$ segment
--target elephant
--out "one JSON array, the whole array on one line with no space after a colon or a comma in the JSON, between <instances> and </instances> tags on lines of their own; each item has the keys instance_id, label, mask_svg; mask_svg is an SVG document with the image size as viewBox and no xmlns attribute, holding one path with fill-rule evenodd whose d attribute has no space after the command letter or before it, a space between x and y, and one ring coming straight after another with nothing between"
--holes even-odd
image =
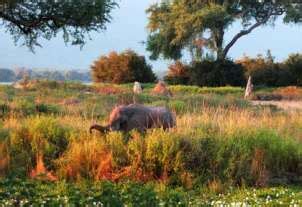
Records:
<instances>
[{"instance_id":1,"label":"elephant","mask_svg":"<svg viewBox=\"0 0 302 207\"><path fill-rule=\"evenodd\" d=\"M165 130L172 128L176 126L176 118L174 114L168 109L164 107L154 107L146 106L138 104L132 104L128 105L123 105L115 107L111 112L109 119L109 123L107 126L103 126L95 124L90 127L90 134L94 130L100 131L102 133L106 133L110 131L117 131L128 132L135 129L142 133L151 128L162 128Z\"/></svg>"}]
</instances>

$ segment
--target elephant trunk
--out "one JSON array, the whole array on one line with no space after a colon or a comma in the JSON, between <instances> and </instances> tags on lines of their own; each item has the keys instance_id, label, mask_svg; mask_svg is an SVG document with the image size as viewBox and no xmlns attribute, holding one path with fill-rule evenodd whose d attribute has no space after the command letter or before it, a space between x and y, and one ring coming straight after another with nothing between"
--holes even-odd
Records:
<instances>
[{"instance_id":1,"label":"elephant trunk","mask_svg":"<svg viewBox=\"0 0 302 207\"><path fill-rule=\"evenodd\" d=\"M91 126L89 130L91 134L93 130L96 130L102 133L106 133L110 130L109 127L110 126L103 126L95 124Z\"/></svg>"}]
</instances>

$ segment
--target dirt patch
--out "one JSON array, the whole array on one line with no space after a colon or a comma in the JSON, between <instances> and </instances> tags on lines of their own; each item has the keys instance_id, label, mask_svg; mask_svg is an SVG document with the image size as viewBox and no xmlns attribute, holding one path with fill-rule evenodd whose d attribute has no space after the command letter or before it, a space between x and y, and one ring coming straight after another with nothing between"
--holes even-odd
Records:
<instances>
[{"instance_id":1,"label":"dirt patch","mask_svg":"<svg viewBox=\"0 0 302 207\"><path fill-rule=\"evenodd\" d=\"M301 88L294 86L291 86L287 87L279 88L270 93L260 93L253 95L251 99L257 101L298 101L302 101L302 88Z\"/></svg>"},{"instance_id":2,"label":"dirt patch","mask_svg":"<svg viewBox=\"0 0 302 207\"><path fill-rule=\"evenodd\" d=\"M253 105L268 106L275 106L280 109L288 111L298 110L302 110L302 101L251 101Z\"/></svg>"}]
</instances>

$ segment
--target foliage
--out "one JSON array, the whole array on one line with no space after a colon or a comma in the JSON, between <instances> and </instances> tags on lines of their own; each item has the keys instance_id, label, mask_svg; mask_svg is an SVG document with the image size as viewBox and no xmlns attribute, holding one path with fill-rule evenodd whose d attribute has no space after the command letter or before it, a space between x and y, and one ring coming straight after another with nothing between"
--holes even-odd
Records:
<instances>
[{"instance_id":1,"label":"foliage","mask_svg":"<svg viewBox=\"0 0 302 207\"><path fill-rule=\"evenodd\" d=\"M182 50L187 50L191 52L193 60L200 59L203 54L203 47L215 51L217 59L225 59L231 47L242 37L249 34L258 27L275 21L277 17L282 16L286 22L293 22L297 23L301 21L301 3L294 4L290 1L239 1L210 1L178 0L172 1L163 1L151 5L147 11L149 15L149 22L148 24L149 34L147 42L147 50L151 52L151 58L157 59L161 55L165 58L179 59L182 55ZM228 43L224 44L225 37L225 33L230 26L238 20L241 22L243 28ZM209 35L209 38L204 37Z\"/></svg>"},{"instance_id":2,"label":"foliage","mask_svg":"<svg viewBox=\"0 0 302 207\"><path fill-rule=\"evenodd\" d=\"M168 73L164 78L165 81L170 84L177 85L184 85L188 84L190 78L189 71L189 66L186 65L179 61L174 62L176 63L170 65L168 69Z\"/></svg>"},{"instance_id":3,"label":"foliage","mask_svg":"<svg viewBox=\"0 0 302 207\"><path fill-rule=\"evenodd\" d=\"M206 60L201 62L194 62L191 67L190 72L190 83L194 85L203 86L215 87L220 86L225 86L229 85L234 86L243 86L245 82L243 68L239 65L229 60L218 61L214 62Z\"/></svg>"},{"instance_id":4,"label":"foliage","mask_svg":"<svg viewBox=\"0 0 302 207\"><path fill-rule=\"evenodd\" d=\"M285 62L285 67L292 73L294 80L294 85L301 86L302 86L302 54L293 54L288 57L288 58Z\"/></svg>"},{"instance_id":5,"label":"foliage","mask_svg":"<svg viewBox=\"0 0 302 207\"><path fill-rule=\"evenodd\" d=\"M244 67L246 77L251 76L252 76L252 81L254 85L260 85L273 87L284 86L295 85L295 76L289 69L289 68L284 67L284 64L280 63L274 63L273 57L269 56L264 57L261 55L259 55L255 58L251 58L247 56L245 56L241 59L237 61L236 62Z\"/></svg>"},{"instance_id":6,"label":"foliage","mask_svg":"<svg viewBox=\"0 0 302 207\"><path fill-rule=\"evenodd\" d=\"M272 110L268 107L256 107L241 99L244 89L237 87L203 88L195 86L169 86L175 95L170 98L151 95L150 90L154 85L145 83L147 90L137 96L137 101L142 104L169 107L177 116L177 127L168 131L157 129L148 130L144 135L132 130L129 134L115 133L102 134L96 133L91 134L87 131L92 122L106 124L110 110L123 100L133 101L132 93L103 95L97 92L98 87L115 87L128 91L132 89L132 84L119 85L101 84L93 86L87 86L71 83L62 83L55 86L44 83L44 87L39 90L17 90L10 86L0 86L0 97L7 97L2 107L9 106L8 115L0 119L0 177L0 205L16 205L16 201L48 205L92 205L135 206L139 204L149 206L182 206L230 204L235 202L252 205L264 204L271 205L294 203L299 204L301 195L297 192L302 188L264 188L271 186L283 186L301 183L302 144L301 112L290 113L278 110ZM47 172L51 172L57 180L56 182L39 181L40 177L30 180L26 179L38 165L37 155L44 155L42 160ZM60 107L59 113L43 114L36 109L20 115L12 107L18 100L26 101L21 110L39 106L41 111L46 111L43 105ZM292 95L300 93L301 88L281 88L277 89L262 89L261 91ZM60 104L65 99L80 100L75 104ZM257 190L243 188L248 186L257 187ZM18 176L26 180L17 180Z\"/></svg>"},{"instance_id":7,"label":"foliage","mask_svg":"<svg viewBox=\"0 0 302 207\"><path fill-rule=\"evenodd\" d=\"M95 82L102 82L121 83L125 83L137 81L144 83L149 82L153 82L156 78L152 70L151 66L147 64L145 58L130 50L125 51L119 54L115 52L111 52L108 56L102 56L96 61L94 63L91 67L92 71L92 77Z\"/></svg>"},{"instance_id":8,"label":"foliage","mask_svg":"<svg viewBox=\"0 0 302 207\"><path fill-rule=\"evenodd\" d=\"M205 87L191 86L178 85L174 86L170 86L169 89L174 93L179 93L185 95L185 94L188 95L209 94L218 94L223 95L232 94L236 95L237 94L243 94L243 89L239 87L233 87L229 86L223 87Z\"/></svg>"},{"instance_id":9,"label":"foliage","mask_svg":"<svg viewBox=\"0 0 302 207\"><path fill-rule=\"evenodd\" d=\"M11 133L11 137L9 141L9 148L10 164L12 173L16 175L26 176L29 169L33 167L36 161L35 159L37 155L43 155L46 166L49 169L54 169L54 165L53 161L60 156L66 150L68 143L69 130L61 125L54 119L50 117L37 117L35 118L30 118L24 121L22 127L16 129Z\"/></svg>"},{"instance_id":10,"label":"foliage","mask_svg":"<svg viewBox=\"0 0 302 207\"><path fill-rule=\"evenodd\" d=\"M276 188L254 189L234 189L230 188L226 189L224 193L217 194L204 190L193 192L189 192L183 189L176 189L166 188L158 190L161 186L148 185L144 185L137 183L130 182L123 184L119 184L107 182L102 182L94 183L86 182L74 184L63 182L52 183L36 181L30 181L15 179L4 179L0 181L0 205L7 206L12 206L21 205L28 206L32 205L57 206L114 206L118 207L125 206L189 206L238 205L280 206L287 205L297 206L301 205L301 189L296 187L289 187L285 188L281 187Z\"/></svg>"},{"instance_id":11,"label":"foliage","mask_svg":"<svg viewBox=\"0 0 302 207\"><path fill-rule=\"evenodd\" d=\"M11 107L15 113L16 113L22 116L27 116L35 113L36 110L34 100L31 98L27 98L21 98L16 99L12 102Z\"/></svg>"},{"instance_id":12,"label":"foliage","mask_svg":"<svg viewBox=\"0 0 302 207\"><path fill-rule=\"evenodd\" d=\"M63 32L63 38L65 42L70 42L77 45L83 45L85 42L85 38L86 34L92 31L98 31L106 29L106 23L110 22L110 11L118 5L113 0L104 0L82 1L77 0L67 1L46 1L40 0L34 2L30 1L12 0L14 1L5 0L0 3L1 8L0 17L6 29L13 37L16 42L19 41L32 49L35 46L39 46L38 40L39 38L50 39L56 36L59 32Z\"/></svg>"},{"instance_id":13,"label":"foliage","mask_svg":"<svg viewBox=\"0 0 302 207\"><path fill-rule=\"evenodd\" d=\"M190 84L193 85L214 87L221 86L231 85L232 86L243 86L245 82L245 78L243 74L243 69L240 65L235 63L230 60L214 61L206 60L198 61L194 62L189 65L186 65L178 61L174 64L170 65L168 73L165 77L165 81L171 84L180 85L186 85Z\"/></svg>"}]
</instances>

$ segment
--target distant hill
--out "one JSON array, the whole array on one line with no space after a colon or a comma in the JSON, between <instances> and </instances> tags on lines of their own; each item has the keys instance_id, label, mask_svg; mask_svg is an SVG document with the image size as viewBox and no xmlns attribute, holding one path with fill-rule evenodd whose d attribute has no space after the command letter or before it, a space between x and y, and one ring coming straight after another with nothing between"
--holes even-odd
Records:
<instances>
[{"instance_id":1,"label":"distant hill","mask_svg":"<svg viewBox=\"0 0 302 207\"><path fill-rule=\"evenodd\" d=\"M87 71L81 70L67 70L63 71L55 70L41 70L33 69L19 68L15 70L7 69L3 68L1 69L0 70L0 82L12 82L20 80L25 76L27 76L31 79L46 79L51 80L70 81L74 81L91 82L90 71L86 70Z\"/></svg>"},{"instance_id":2,"label":"distant hill","mask_svg":"<svg viewBox=\"0 0 302 207\"><path fill-rule=\"evenodd\" d=\"M66 70L62 71L62 70L41 69L37 69L19 68L14 70L5 68L0 68L0 82L14 82L20 80L25 76L29 76L30 79L46 79L50 80L67 81L72 81L91 82L92 80L91 81L90 71L86 70ZM163 79L167 72L168 71L154 71L159 80Z\"/></svg>"},{"instance_id":3,"label":"distant hill","mask_svg":"<svg viewBox=\"0 0 302 207\"><path fill-rule=\"evenodd\" d=\"M4 68L0 68L0 82L12 82L16 80L16 76L14 72L15 71L13 71L9 69Z\"/></svg>"}]
</instances>

